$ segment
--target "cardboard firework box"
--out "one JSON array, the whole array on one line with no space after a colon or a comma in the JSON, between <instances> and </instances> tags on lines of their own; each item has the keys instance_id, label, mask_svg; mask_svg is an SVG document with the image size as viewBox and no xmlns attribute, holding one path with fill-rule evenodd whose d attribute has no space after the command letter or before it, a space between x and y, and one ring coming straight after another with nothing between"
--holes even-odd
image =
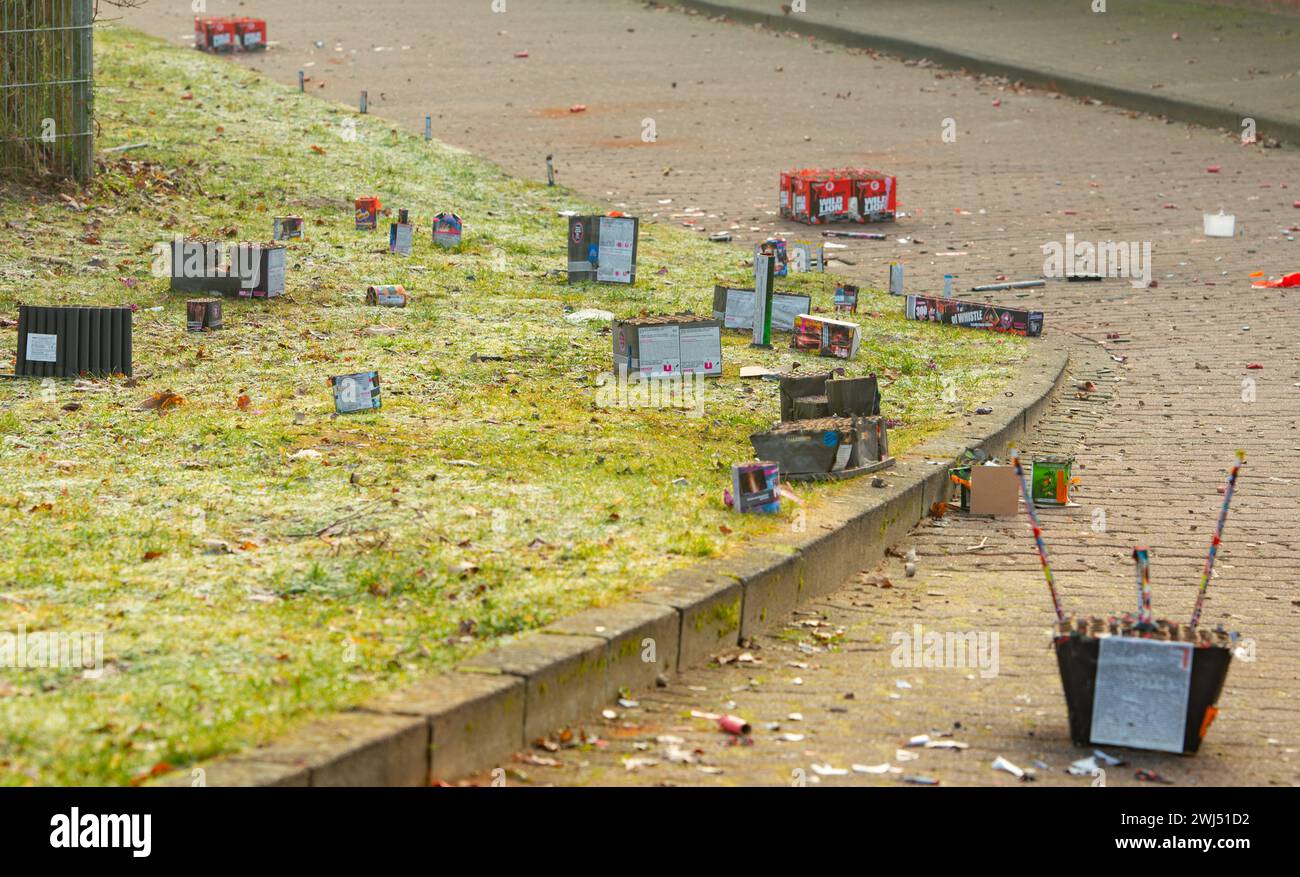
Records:
<instances>
[{"instance_id":1,"label":"cardboard firework box","mask_svg":"<svg viewBox=\"0 0 1300 877\"><path fill-rule=\"evenodd\" d=\"M286 248L278 243L273 242L253 246L258 254L259 268L256 281L251 288L241 285L238 294L244 297L267 298L277 297L285 293L286 261Z\"/></svg>"},{"instance_id":2,"label":"cardboard firework box","mask_svg":"<svg viewBox=\"0 0 1300 877\"><path fill-rule=\"evenodd\" d=\"M390 224L389 249L390 253L405 256L410 256L413 248L414 234L414 227L409 221L409 212L403 208L399 213L398 221Z\"/></svg>"},{"instance_id":3,"label":"cardboard firework box","mask_svg":"<svg viewBox=\"0 0 1300 877\"><path fill-rule=\"evenodd\" d=\"M187 302L187 332L217 331L223 329L222 303L220 299L194 299Z\"/></svg>"},{"instance_id":4,"label":"cardboard firework box","mask_svg":"<svg viewBox=\"0 0 1300 877\"><path fill-rule=\"evenodd\" d=\"M991 304L909 294L905 300L905 317L910 320L926 321L977 329L1001 332L1028 337L1040 337L1042 332L1044 316L1042 312L998 306Z\"/></svg>"},{"instance_id":5,"label":"cardboard firework box","mask_svg":"<svg viewBox=\"0 0 1300 877\"><path fill-rule=\"evenodd\" d=\"M575 216L569 218L568 251L568 282L590 281L634 284L638 249L639 219L634 217L614 216Z\"/></svg>"},{"instance_id":6,"label":"cardboard firework box","mask_svg":"<svg viewBox=\"0 0 1300 877\"><path fill-rule=\"evenodd\" d=\"M755 290L732 288L716 285L713 303L713 318L722 321L723 328L752 331L755 311ZM812 300L809 294L773 293L772 330L793 332L795 316L811 311Z\"/></svg>"},{"instance_id":7,"label":"cardboard firework box","mask_svg":"<svg viewBox=\"0 0 1300 877\"><path fill-rule=\"evenodd\" d=\"M735 511L743 513L766 513L771 514L780 512L780 488L779 465L768 460L732 465L732 477L731 506Z\"/></svg>"},{"instance_id":8,"label":"cardboard firework box","mask_svg":"<svg viewBox=\"0 0 1300 877\"><path fill-rule=\"evenodd\" d=\"M381 408L380 381L377 371L369 371L360 373L331 377L328 382L332 388L337 413L342 414L363 412Z\"/></svg>"},{"instance_id":9,"label":"cardboard firework box","mask_svg":"<svg viewBox=\"0 0 1300 877\"><path fill-rule=\"evenodd\" d=\"M433 242L437 245L447 248L455 248L462 242L463 224L461 217L454 213L443 212L438 214L433 225Z\"/></svg>"},{"instance_id":10,"label":"cardboard firework box","mask_svg":"<svg viewBox=\"0 0 1300 877\"><path fill-rule=\"evenodd\" d=\"M243 51L253 51L264 50L267 46L267 30L265 20L247 17L234 18L236 39L238 48Z\"/></svg>"},{"instance_id":11,"label":"cardboard firework box","mask_svg":"<svg viewBox=\"0 0 1300 877\"><path fill-rule=\"evenodd\" d=\"M707 377L722 375L721 321L688 315L654 316L614 321L611 331L615 372L637 373L648 378L671 378L699 373Z\"/></svg>"},{"instance_id":12,"label":"cardboard firework box","mask_svg":"<svg viewBox=\"0 0 1300 877\"><path fill-rule=\"evenodd\" d=\"M111 375L116 374L132 375L132 309L128 307L76 307L19 305L18 344L14 374L21 377L76 377L83 374Z\"/></svg>"},{"instance_id":13,"label":"cardboard firework box","mask_svg":"<svg viewBox=\"0 0 1300 877\"><path fill-rule=\"evenodd\" d=\"M303 218L299 216L289 216L285 217L276 217L273 222L273 240L282 241L294 239L302 239L304 235L304 227Z\"/></svg>"},{"instance_id":14,"label":"cardboard firework box","mask_svg":"<svg viewBox=\"0 0 1300 877\"><path fill-rule=\"evenodd\" d=\"M837 284L834 294L833 305L835 311L845 313L857 313L858 309L859 286L847 284Z\"/></svg>"},{"instance_id":15,"label":"cardboard firework box","mask_svg":"<svg viewBox=\"0 0 1300 877\"><path fill-rule=\"evenodd\" d=\"M843 359L852 359L857 353L861 339L861 331L858 325L850 322L803 314L795 318L791 345L792 349L814 353L818 355Z\"/></svg>"},{"instance_id":16,"label":"cardboard firework box","mask_svg":"<svg viewBox=\"0 0 1300 877\"><path fill-rule=\"evenodd\" d=\"M897 208L897 178L879 172L855 169L819 170L806 169L781 175L781 201L790 205L788 218L814 225L836 222L869 222L894 220Z\"/></svg>"},{"instance_id":17,"label":"cardboard firework box","mask_svg":"<svg viewBox=\"0 0 1300 877\"><path fill-rule=\"evenodd\" d=\"M382 203L378 197L370 196L356 198L355 205L355 230L375 230L377 227L379 214L382 209Z\"/></svg>"},{"instance_id":18,"label":"cardboard firework box","mask_svg":"<svg viewBox=\"0 0 1300 877\"><path fill-rule=\"evenodd\" d=\"M872 171L855 178L855 195L860 222L894 221L897 210L897 178Z\"/></svg>"},{"instance_id":19,"label":"cardboard firework box","mask_svg":"<svg viewBox=\"0 0 1300 877\"><path fill-rule=\"evenodd\" d=\"M235 19L227 17L208 17L195 19L196 47L201 50L221 53L235 51L238 47L238 38Z\"/></svg>"},{"instance_id":20,"label":"cardboard firework box","mask_svg":"<svg viewBox=\"0 0 1300 877\"><path fill-rule=\"evenodd\" d=\"M178 238L173 241L170 289L174 292L205 292L264 298L280 296L285 292L286 248L277 242L261 243L240 243L227 246L219 242Z\"/></svg>"},{"instance_id":21,"label":"cardboard firework box","mask_svg":"<svg viewBox=\"0 0 1300 877\"><path fill-rule=\"evenodd\" d=\"M813 419L782 422L766 432L751 435L750 440L759 458L776 461L784 477L791 481L836 479L860 475L892 466L893 458L889 456L887 425L882 417L825 417Z\"/></svg>"}]
</instances>

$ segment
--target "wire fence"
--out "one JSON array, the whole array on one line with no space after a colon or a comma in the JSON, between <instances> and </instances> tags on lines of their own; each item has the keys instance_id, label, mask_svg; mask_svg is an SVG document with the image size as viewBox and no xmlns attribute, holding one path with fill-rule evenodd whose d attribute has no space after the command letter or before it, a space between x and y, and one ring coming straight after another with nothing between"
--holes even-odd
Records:
<instances>
[{"instance_id":1,"label":"wire fence","mask_svg":"<svg viewBox=\"0 0 1300 877\"><path fill-rule=\"evenodd\" d=\"M84 179L93 174L93 28L95 0L0 0L0 175L34 178L45 173Z\"/></svg>"}]
</instances>

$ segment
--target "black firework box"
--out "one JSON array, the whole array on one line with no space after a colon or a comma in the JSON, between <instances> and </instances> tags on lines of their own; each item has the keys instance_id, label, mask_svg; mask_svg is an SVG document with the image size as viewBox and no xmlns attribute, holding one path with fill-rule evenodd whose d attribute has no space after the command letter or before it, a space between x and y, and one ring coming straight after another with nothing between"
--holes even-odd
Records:
<instances>
[{"instance_id":1,"label":"black firework box","mask_svg":"<svg viewBox=\"0 0 1300 877\"><path fill-rule=\"evenodd\" d=\"M72 307L19 305L18 344L15 374L27 377L75 377L85 374L107 376L115 374L132 375L132 331L133 315L131 307Z\"/></svg>"},{"instance_id":2,"label":"black firework box","mask_svg":"<svg viewBox=\"0 0 1300 877\"><path fill-rule=\"evenodd\" d=\"M1155 622L1153 630L1144 630L1130 615L1119 618L1070 618L1057 626L1054 646L1066 701L1071 739L1075 746L1113 745L1186 754L1196 753L1215 718L1234 649L1234 636L1220 629L1195 628L1162 619Z\"/></svg>"},{"instance_id":3,"label":"black firework box","mask_svg":"<svg viewBox=\"0 0 1300 877\"><path fill-rule=\"evenodd\" d=\"M285 292L286 248L278 242L229 244L210 240L178 238L173 242L170 289L174 292L201 292L262 298L278 297Z\"/></svg>"}]
</instances>

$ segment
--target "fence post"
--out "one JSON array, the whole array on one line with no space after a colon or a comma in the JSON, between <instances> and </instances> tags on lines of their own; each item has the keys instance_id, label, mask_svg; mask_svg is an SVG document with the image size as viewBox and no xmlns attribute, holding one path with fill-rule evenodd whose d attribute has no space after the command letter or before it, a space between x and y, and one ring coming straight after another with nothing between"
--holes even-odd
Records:
<instances>
[{"instance_id":1,"label":"fence post","mask_svg":"<svg viewBox=\"0 0 1300 877\"><path fill-rule=\"evenodd\" d=\"M72 153L73 176L79 180L86 180L93 176L94 168L93 60L93 0L73 0L74 6L74 63L74 79L78 82L73 86L72 99L72 118L78 135L75 139L75 148Z\"/></svg>"}]
</instances>

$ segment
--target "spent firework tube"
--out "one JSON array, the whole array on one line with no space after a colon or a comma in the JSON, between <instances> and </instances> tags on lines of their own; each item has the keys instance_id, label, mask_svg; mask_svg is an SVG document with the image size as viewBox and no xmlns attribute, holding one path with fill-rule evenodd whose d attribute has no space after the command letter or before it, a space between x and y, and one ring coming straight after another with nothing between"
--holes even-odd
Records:
<instances>
[{"instance_id":1,"label":"spent firework tube","mask_svg":"<svg viewBox=\"0 0 1300 877\"><path fill-rule=\"evenodd\" d=\"M1190 623L1194 631L1197 626L1203 609L1204 599L1207 591L1222 534L1239 471L1245 460L1245 451L1237 450L1238 462L1231 469L1225 491L1225 496L1205 564L1194 610Z\"/></svg>"},{"instance_id":2,"label":"spent firework tube","mask_svg":"<svg viewBox=\"0 0 1300 877\"><path fill-rule=\"evenodd\" d=\"M1064 628L1065 618L1050 566L1048 555L1042 535L1041 526L1037 518L1035 508L1021 461L1019 449L1013 451L1012 458L1039 555L1043 571L1053 603L1058 622Z\"/></svg>"},{"instance_id":3,"label":"spent firework tube","mask_svg":"<svg viewBox=\"0 0 1300 877\"><path fill-rule=\"evenodd\" d=\"M1138 606L1138 624L1141 629L1154 629L1153 619L1149 569L1149 548L1140 546L1134 548L1133 555L1136 565Z\"/></svg>"},{"instance_id":4,"label":"spent firework tube","mask_svg":"<svg viewBox=\"0 0 1300 877\"><path fill-rule=\"evenodd\" d=\"M887 235L880 233L841 231L824 231L821 236L831 238L844 238L864 240L878 240L882 241L887 239Z\"/></svg>"},{"instance_id":5,"label":"spent firework tube","mask_svg":"<svg viewBox=\"0 0 1300 877\"><path fill-rule=\"evenodd\" d=\"M740 736L749 735L752 729L749 723L739 717L730 715L719 716L717 720L719 727L724 731L731 734Z\"/></svg>"},{"instance_id":6,"label":"spent firework tube","mask_svg":"<svg viewBox=\"0 0 1300 877\"><path fill-rule=\"evenodd\" d=\"M1028 280L1022 281L990 284L971 287L971 291L981 292L1033 288L1046 286L1046 280Z\"/></svg>"},{"instance_id":7,"label":"spent firework tube","mask_svg":"<svg viewBox=\"0 0 1300 877\"><path fill-rule=\"evenodd\" d=\"M402 285L372 285L367 288L366 297L366 303L369 305L405 308L409 302L409 296Z\"/></svg>"}]
</instances>

